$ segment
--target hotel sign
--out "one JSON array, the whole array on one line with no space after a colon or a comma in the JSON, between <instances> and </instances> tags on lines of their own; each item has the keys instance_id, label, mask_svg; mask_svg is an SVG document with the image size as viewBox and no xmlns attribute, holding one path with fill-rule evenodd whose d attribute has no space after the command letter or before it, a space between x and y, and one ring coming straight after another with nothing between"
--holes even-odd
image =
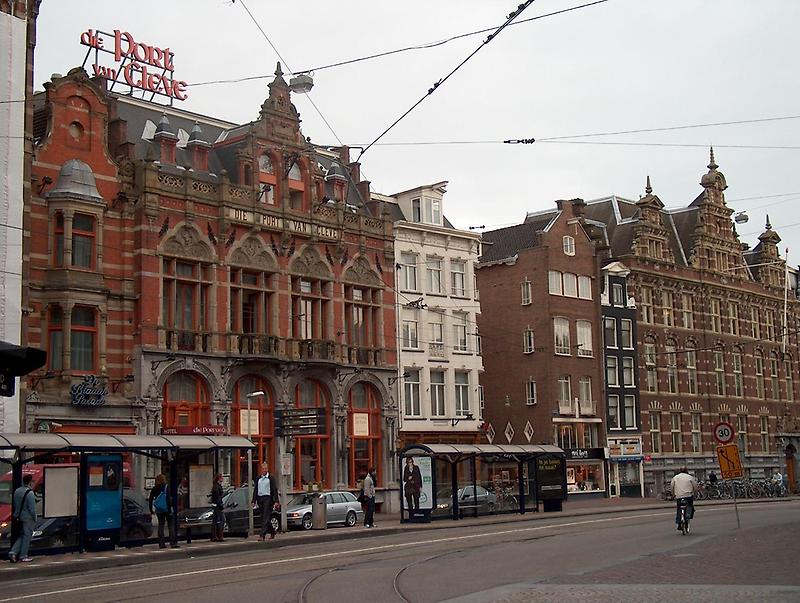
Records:
<instances>
[{"instance_id":1,"label":"hotel sign","mask_svg":"<svg viewBox=\"0 0 800 603\"><path fill-rule=\"evenodd\" d=\"M319 224L315 224L301 220L286 218L274 215L235 208L225 208L225 216L228 220L255 225L277 230L286 229L293 233L310 236L315 236L322 239L333 240L338 240L340 233L338 229Z\"/></svg>"},{"instance_id":2,"label":"hotel sign","mask_svg":"<svg viewBox=\"0 0 800 603\"><path fill-rule=\"evenodd\" d=\"M184 81L174 79L174 53L169 49L137 41L131 33L118 30L109 33L98 30L88 29L80 35L80 44L89 47L83 65L85 69L93 50L95 58L91 62L93 75L107 79L111 84L109 89L113 90L115 83L123 83L133 89L137 89L151 94L151 100L156 95L168 97L171 105L173 99L184 100L188 97L186 90L188 84ZM113 55L113 66L101 64L101 55ZM107 41L111 46L106 46Z\"/></svg>"}]
</instances>

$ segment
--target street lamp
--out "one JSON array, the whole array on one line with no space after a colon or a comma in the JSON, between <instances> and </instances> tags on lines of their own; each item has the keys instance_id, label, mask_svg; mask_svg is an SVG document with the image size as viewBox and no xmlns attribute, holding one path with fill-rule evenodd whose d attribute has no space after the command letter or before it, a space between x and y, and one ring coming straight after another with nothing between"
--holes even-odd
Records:
<instances>
[{"instance_id":1,"label":"street lamp","mask_svg":"<svg viewBox=\"0 0 800 603\"><path fill-rule=\"evenodd\" d=\"M252 501L253 497L252 455L252 446L247 448L248 482L248 537L254 535L254 517ZM247 405L247 437L252 443L251 436L251 399L256 397L265 395L264 391L256 391L246 395ZM240 422L240 432L241 430L241 420ZM265 512L262 508L261 513Z\"/></svg>"}]
</instances>

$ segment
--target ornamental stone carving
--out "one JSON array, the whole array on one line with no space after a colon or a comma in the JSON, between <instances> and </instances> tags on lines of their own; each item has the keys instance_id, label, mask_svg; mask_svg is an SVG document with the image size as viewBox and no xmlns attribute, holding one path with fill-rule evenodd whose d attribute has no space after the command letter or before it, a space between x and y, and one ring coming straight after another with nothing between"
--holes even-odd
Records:
<instances>
[{"instance_id":1,"label":"ornamental stone carving","mask_svg":"<svg viewBox=\"0 0 800 603\"><path fill-rule=\"evenodd\" d=\"M278 265L276 260L259 238L249 235L239 247L232 252L230 262L232 264L249 267L257 267L264 271L278 272Z\"/></svg>"},{"instance_id":2,"label":"ornamental stone carving","mask_svg":"<svg viewBox=\"0 0 800 603\"><path fill-rule=\"evenodd\" d=\"M332 275L328 267L314 248L306 247L297 259L293 261L290 268L291 272L295 274L314 278L331 279Z\"/></svg>"},{"instance_id":3,"label":"ornamental stone carving","mask_svg":"<svg viewBox=\"0 0 800 603\"><path fill-rule=\"evenodd\" d=\"M380 277L372 268L367 260L363 256L357 258L349 268L345 271L343 279L347 282L355 284L360 284L372 287L382 287L383 283Z\"/></svg>"},{"instance_id":4,"label":"ornamental stone carving","mask_svg":"<svg viewBox=\"0 0 800 603\"><path fill-rule=\"evenodd\" d=\"M162 247L162 252L165 254L179 256L197 260L213 261L214 255L211 249L202 239L202 237L198 231L186 225L182 225L175 234L166 241Z\"/></svg>"}]
</instances>

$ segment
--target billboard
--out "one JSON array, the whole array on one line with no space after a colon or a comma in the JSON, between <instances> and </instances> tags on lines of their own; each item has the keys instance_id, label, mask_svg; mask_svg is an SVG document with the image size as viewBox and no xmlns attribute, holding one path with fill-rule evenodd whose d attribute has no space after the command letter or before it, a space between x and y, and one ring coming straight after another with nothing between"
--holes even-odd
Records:
<instances>
[{"instance_id":1,"label":"billboard","mask_svg":"<svg viewBox=\"0 0 800 603\"><path fill-rule=\"evenodd\" d=\"M404 461L402 479L403 484L402 489L403 494L402 499L403 508L410 513L417 511L429 511L433 509L436 500L433 491L432 458L425 456L405 456Z\"/></svg>"}]
</instances>

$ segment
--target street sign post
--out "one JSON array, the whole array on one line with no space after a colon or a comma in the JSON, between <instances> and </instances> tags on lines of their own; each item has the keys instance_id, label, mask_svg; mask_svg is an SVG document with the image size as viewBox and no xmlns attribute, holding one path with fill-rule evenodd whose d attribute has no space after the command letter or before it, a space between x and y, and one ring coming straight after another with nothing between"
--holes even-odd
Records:
<instances>
[{"instance_id":1,"label":"street sign post","mask_svg":"<svg viewBox=\"0 0 800 603\"><path fill-rule=\"evenodd\" d=\"M722 479L735 479L744 477L744 472L739 452L738 445L734 443L721 445L716 448ZM736 486L731 486L737 522L737 528L741 527L736 498ZM722 423L717 425L730 427L730 424ZM715 437L717 437L717 430L715 426ZM727 434L722 433L723 437Z\"/></svg>"},{"instance_id":2,"label":"street sign post","mask_svg":"<svg viewBox=\"0 0 800 603\"><path fill-rule=\"evenodd\" d=\"M276 435L288 437L307 435L323 435L326 431L326 419L325 408L300 408L280 409L275 411L275 427Z\"/></svg>"},{"instance_id":3,"label":"street sign post","mask_svg":"<svg viewBox=\"0 0 800 603\"><path fill-rule=\"evenodd\" d=\"M722 445L728 444L733 440L735 433L732 425L727 422L720 422L713 426L713 434L716 441Z\"/></svg>"}]
</instances>

